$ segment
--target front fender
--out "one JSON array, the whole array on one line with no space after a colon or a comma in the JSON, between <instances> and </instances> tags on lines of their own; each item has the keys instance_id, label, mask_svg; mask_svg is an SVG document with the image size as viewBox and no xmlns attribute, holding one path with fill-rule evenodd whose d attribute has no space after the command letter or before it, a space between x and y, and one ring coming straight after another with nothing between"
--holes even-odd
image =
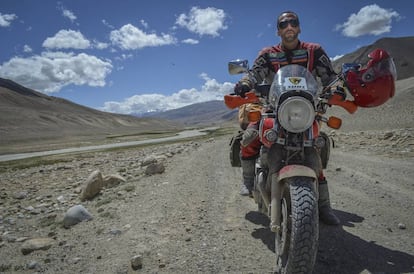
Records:
<instances>
[{"instance_id":1,"label":"front fender","mask_svg":"<svg viewBox=\"0 0 414 274\"><path fill-rule=\"evenodd\" d=\"M317 176L314 170L306 166L300 165L289 165L284 167L278 172L277 181L279 182L287 178L294 177L310 177L315 179L316 181L317 177Z\"/></svg>"},{"instance_id":2,"label":"front fender","mask_svg":"<svg viewBox=\"0 0 414 274\"><path fill-rule=\"evenodd\" d=\"M283 180L294 177L308 177L313 179L314 183L318 182L317 181L317 176L314 170L306 166L300 165L288 165L281 168L279 172L271 175L271 197L270 216L271 222L270 226L272 231L277 233L280 231L281 217L281 207L282 189L285 182L281 183Z\"/></svg>"}]
</instances>

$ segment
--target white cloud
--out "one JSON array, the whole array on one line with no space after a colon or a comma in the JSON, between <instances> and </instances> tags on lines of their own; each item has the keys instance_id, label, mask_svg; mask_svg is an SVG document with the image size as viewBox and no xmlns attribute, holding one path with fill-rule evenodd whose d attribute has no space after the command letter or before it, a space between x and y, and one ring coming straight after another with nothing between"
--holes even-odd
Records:
<instances>
[{"instance_id":1,"label":"white cloud","mask_svg":"<svg viewBox=\"0 0 414 274\"><path fill-rule=\"evenodd\" d=\"M93 47L99 49L105 49L109 47L109 44L107 43L101 42L94 40L93 43Z\"/></svg>"},{"instance_id":2,"label":"white cloud","mask_svg":"<svg viewBox=\"0 0 414 274\"><path fill-rule=\"evenodd\" d=\"M14 14L4 14L0 13L0 27L6 27L10 26L11 22L16 19L17 19L17 16Z\"/></svg>"},{"instance_id":3,"label":"white cloud","mask_svg":"<svg viewBox=\"0 0 414 274\"><path fill-rule=\"evenodd\" d=\"M394 18L397 20L401 19L400 15L396 11L384 9L375 4L363 7L356 15L355 13L351 14L346 22L336 27L336 30L342 30L342 35L349 37L358 37L364 35L379 35L385 33L390 32L391 28L392 19Z\"/></svg>"},{"instance_id":4,"label":"white cloud","mask_svg":"<svg viewBox=\"0 0 414 274\"><path fill-rule=\"evenodd\" d=\"M114 29L115 27L107 22L105 19L102 19L101 22L106 26L111 29Z\"/></svg>"},{"instance_id":5,"label":"white cloud","mask_svg":"<svg viewBox=\"0 0 414 274\"><path fill-rule=\"evenodd\" d=\"M28 45L24 45L23 50L25 53L31 53L33 51L31 47Z\"/></svg>"},{"instance_id":6,"label":"white cloud","mask_svg":"<svg viewBox=\"0 0 414 274\"><path fill-rule=\"evenodd\" d=\"M140 29L130 24L128 24L123 26L118 30L111 31L110 35L110 39L113 44L125 50L131 50L140 49L146 47L153 47L174 44L176 43L176 39L172 36L167 34L162 34L159 36L154 33L146 33Z\"/></svg>"},{"instance_id":7,"label":"white cloud","mask_svg":"<svg viewBox=\"0 0 414 274\"><path fill-rule=\"evenodd\" d=\"M77 16L71 11L67 9L62 9L62 15L67 18L73 22L77 19Z\"/></svg>"},{"instance_id":8,"label":"white cloud","mask_svg":"<svg viewBox=\"0 0 414 274\"><path fill-rule=\"evenodd\" d=\"M189 44L194 44L192 45L197 44L200 42L197 40L193 39L189 38L189 39L182 40L182 43Z\"/></svg>"},{"instance_id":9,"label":"white cloud","mask_svg":"<svg viewBox=\"0 0 414 274\"><path fill-rule=\"evenodd\" d=\"M85 49L90 47L91 46L90 41L85 38L82 34L81 32L72 30L60 30L59 32L54 35L56 36L50 37L49 37L44 41L42 46L46 48L53 49L67 49L71 48L76 49Z\"/></svg>"},{"instance_id":10,"label":"white cloud","mask_svg":"<svg viewBox=\"0 0 414 274\"><path fill-rule=\"evenodd\" d=\"M121 54L120 56L115 57L115 60L121 61L124 60L131 59L133 58L133 54L123 54L125 53Z\"/></svg>"},{"instance_id":11,"label":"white cloud","mask_svg":"<svg viewBox=\"0 0 414 274\"><path fill-rule=\"evenodd\" d=\"M141 19L140 22L142 26L146 29L148 29L149 25L148 24L145 20Z\"/></svg>"},{"instance_id":12,"label":"white cloud","mask_svg":"<svg viewBox=\"0 0 414 274\"><path fill-rule=\"evenodd\" d=\"M151 94L135 95L126 99L121 102L115 102L113 101L105 103L101 110L110 112L126 114L140 114L155 111L164 111L178 108L197 103L215 100L222 100L224 95L231 93L234 87L234 83L227 82L221 83L214 79L209 78L204 72L200 76L205 82L199 91L194 88L181 90L173 94L168 96L160 94Z\"/></svg>"},{"instance_id":13,"label":"white cloud","mask_svg":"<svg viewBox=\"0 0 414 274\"><path fill-rule=\"evenodd\" d=\"M345 55L337 55L335 56L329 59L331 59L331 61L333 61L337 60L344 56Z\"/></svg>"},{"instance_id":14,"label":"white cloud","mask_svg":"<svg viewBox=\"0 0 414 274\"><path fill-rule=\"evenodd\" d=\"M112 65L110 61L102 60L94 56L88 55L84 53L78 54L58 52L46 52L41 55L33 56L29 58L14 57L0 66L0 77L10 79L30 88L46 93L57 92L63 87L71 84L80 85L98 86L100 87L105 86L105 79L112 69Z\"/></svg>"},{"instance_id":15,"label":"white cloud","mask_svg":"<svg viewBox=\"0 0 414 274\"><path fill-rule=\"evenodd\" d=\"M214 37L219 36L219 31L227 29L225 22L226 15L224 11L216 8L210 7L203 9L197 7L193 7L188 14L180 14L176 20L176 24L182 27L186 28L191 32L196 33L200 35L209 35Z\"/></svg>"}]
</instances>

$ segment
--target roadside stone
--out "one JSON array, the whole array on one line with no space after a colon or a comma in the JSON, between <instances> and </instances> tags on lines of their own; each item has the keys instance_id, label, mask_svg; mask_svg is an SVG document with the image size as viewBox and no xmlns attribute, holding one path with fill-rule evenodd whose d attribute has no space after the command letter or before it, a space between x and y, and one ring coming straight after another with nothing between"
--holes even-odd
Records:
<instances>
[{"instance_id":1,"label":"roadside stone","mask_svg":"<svg viewBox=\"0 0 414 274\"><path fill-rule=\"evenodd\" d=\"M36 210L33 206L30 206L24 209L30 213L30 214L35 215L39 214L41 213L40 209L37 208Z\"/></svg>"},{"instance_id":2,"label":"roadside stone","mask_svg":"<svg viewBox=\"0 0 414 274\"><path fill-rule=\"evenodd\" d=\"M157 161L156 157L153 155L151 155L147 157L142 161L141 166L148 166L152 164L155 164Z\"/></svg>"},{"instance_id":3,"label":"roadside stone","mask_svg":"<svg viewBox=\"0 0 414 274\"><path fill-rule=\"evenodd\" d=\"M161 270L161 268L165 268L167 266L168 262L167 258L162 254L160 253L157 254L158 258L158 266Z\"/></svg>"},{"instance_id":4,"label":"roadside stone","mask_svg":"<svg viewBox=\"0 0 414 274\"><path fill-rule=\"evenodd\" d=\"M40 266L38 262L36 261L31 261L27 264L27 268L30 269L35 269L39 267Z\"/></svg>"},{"instance_id":5,"label":"roadside stone","mask_svg":"<svg viewBox=\"0 0 414 274\"><path fill-rule=\"evenodd\" d=\"M61 196L57 197L57 201L60 203L65 203L66 201L65 197L63 195L59 195Z\"/></svg>"},{"instance_id":6,"label":"roadside stone","mask_svg":"<svg viewBox=\"0 0 414 274\"><path fill-rule=\"evenodd\" d=\"M103 180L102 173L98 170L94 170L89 176L84 184L84 188L83 188L81 193L80 198L82 201L87 200L89 200L93 198L101 191L103 184Z\"/></svg>"},{"instance_id":7,"label":"roadside stone","mask_svg":"<svg viewBox=\"0 0 414 274\"><path fill-rule=\"evenodd\" d=\"M66 213L63 219L63 227L68 228L80 222L85 221L91 220L93 218L91 214L81 205L76 205L72 207L71 207Z\"/></svg>"},{"instance_id":8,"label":"roadside stone","mask_svg":"<svg viewBox=\"0 0 414 274\"><path fill-rule=\"evenodd\" d=\"M107 175L103 177L103 187L105 187L110 188L118 185L122 182L126 182L126 179L121 176L122 175L116 174L110 174L112 175Z\"/></svg>"},{"instance_id":9,"label":"roadside stone","mask_svg":"<svg viewBox=\"0 0 414 274\"><path fill-rule=\"evenodd\" d=\"M111 229L109 232L111 235L118 236L122 234L122 231L119 229Z\"/></svg>"},{"instance_id":10,"label":"roadside stone","mask_svg":"<svg viewBox=\"0 0 414 274\"><path fill-rule=\"evenodd\" d=\"M7 231L2 235L2 241L6 241L10 243L16 242L16 241L18 238L14 235Z\"/></svg>"},{"instance_id":11,"label":"roadside stone","mask_svg":"<svg viewBox=\"0 0 414 274\"><path fill-rule=\"evenodd\" d=\"M17 242L23 242L29 239L29 237L19 237L21 238L17 238L16 241Z\"/></svg>"},{"instance_id":12,"label":"roadside stone","mask_svg":"<svg viewBox=\"0 0 414 274\"><path fill-rule=\"evenodd\" d=\"M148 175L160 174L164 172L165 171L165 167L163 163L155 163L148 165L145 171L145 174Z\"/></svg>"},{"instance_id":13,"label":"roadside stone","mask_svg":"<svg viewBox=\"0 0 414 274\"><path fill-rule=\"evenodd\" d=\"M80 194L82 192L82 188L83 187L79 186L75 188L74 188L73 192L77 194Z\"/></svg>"},{"instance_id":14,"label":"roadside stone","mask_svg":"<svg viewBox=\"0 0 414 274\"><path fill-rule=\"evenodd\" d=\"M398 228L402 230L406 229L406 225L402 223L399 223L398 226Z\"/></svg>"},{"instance_id":15,"label":"roadside stone","mask_svg":"<svg viewBox=\"0 0 414 274\"><path fill-rule=\"evenodd\" d=\"M133 257L132 256L131 262L131 266L133 270L135 270L142 269L143 263L143 259L142 255L137 255Z\"/></svg>"},{"instance_id":16,"label":"roadside stone","mask_svg":"<svg viewBox=\"0 0 414 274\"><path fill-rule=\"evenodd\" d=\"M72 260L71 260L73 264L76 264L81 261L81 258L79 257L74 257L76 258L72 258Z\"/></svg>"},{"instance_id":17,"label":"roadside stone","mask_svg":"<svg viewBox=\"0 0 414 274\"><path fill-rule=\"evenodd\" d=\"M394 133L390 131L391 132L386 132L383 137L384 141L385 140L389 139L394 136Z\"/></svg>"},{"instance_id":18,"label":"roadside stone","mask_svg":"<svg viewBox=\"0 0 414 274\"><path fill-rule=\"evenodd\" d=\"M26 241L22 244L21 249L22 254L25 255L29 254L34 251L39 250L47 250L52 246L55 241L53 239L49 238L35 238Z\"/></svg>"},{"instance_id":19,"label":"roadside stone","mask_svg":"<svg viewBox=\"0 0 414 274\"><path fill-rule=\"evenodd\" d=\"M160 156L156 156L157 161L155 162L166 162L168 158L166 155L158 155Z\"/></svg>"},{"instance_id":20,"label":"roadside stone","mask_svg":"<svg viewBox=\"0 0 414 274\"><path fill-rule=\"evenodd\" d=\"M26 191L21 191L19 192L18 192L14 194L14 198L20 200L24 199L28 196L28 192Z\"/></svg>"},{"instance_id":21,"label":"roadside stone","mask_svg":"<svg viewBox=\"0 0 414 274\"><path fill-rule=\"evenodd\" d=\"M15 225L16 224L16 220L15 219L11 217L6 217L8 218L5 218L4 222L7 224L11 225Z\"/></svg>"}]
</instances>

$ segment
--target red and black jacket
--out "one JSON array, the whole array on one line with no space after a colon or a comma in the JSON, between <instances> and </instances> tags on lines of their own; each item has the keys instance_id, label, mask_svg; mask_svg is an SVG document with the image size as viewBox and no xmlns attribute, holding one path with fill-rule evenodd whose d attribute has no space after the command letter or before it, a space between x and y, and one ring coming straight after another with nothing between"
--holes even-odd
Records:
<instances>
[{"instance_id":1,"label":"red and black jacket","mask_svg":"<svg viewBox=\"0 0 414 274\"><path fill-rule=\"evenodd\" d=\"M323 86L327 86L336 76L329 58L323 49L319 44L298 41L299 42L296 48L292 50L285 49L281 44L265 48L261 50L253 65L252 70L255 76L257 83L261 83L266 80L271 82L275 73L283 66L289 64L297 64L308 68L309 71L315 76L319 77Z\"/></svg>"}]
</instances>

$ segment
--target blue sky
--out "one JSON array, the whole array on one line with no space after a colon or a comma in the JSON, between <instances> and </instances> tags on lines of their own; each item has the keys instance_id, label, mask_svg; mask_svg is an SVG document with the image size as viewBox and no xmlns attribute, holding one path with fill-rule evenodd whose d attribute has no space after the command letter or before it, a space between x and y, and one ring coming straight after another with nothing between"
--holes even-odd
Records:
<instances>
[{"instance_id":1,"label":"blue sky","mask_svg":"<svg viewBox=\"0 0 414 274\"><path fill-rule=\"evenodd\" d=\"M229 93L240 76L230 76L227 72L227 61L239 58L247 59L252 63L261 48L279 43L279 37L275 35L275 23L277 15L284 10L296 10L301 22L301 40L320 43L332 59L353 51L362 46L368 45L383 37L413 36L414 16L414 1L367 1L363 0L333 1L329 0L295 1L185 0L176 1L160 0L145 1L141 0L64 0L60 1L44 0L0 0L0 77L13 80L25 86L50 95L67 99L79 104L106 111L121 113L141 113L149 111L173 109L194 103L222 98L223 94Z\"/></svg>"}]
</instances>

